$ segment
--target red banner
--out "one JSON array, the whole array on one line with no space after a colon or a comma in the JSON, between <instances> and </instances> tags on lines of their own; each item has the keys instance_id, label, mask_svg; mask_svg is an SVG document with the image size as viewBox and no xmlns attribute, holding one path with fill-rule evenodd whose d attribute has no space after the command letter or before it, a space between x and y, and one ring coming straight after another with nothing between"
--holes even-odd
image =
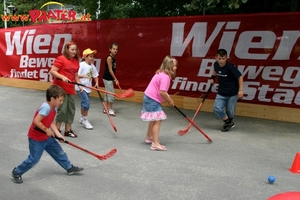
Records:
<instances>
[{"instance_id":1,"label":"red banner","mask_svg":"<svg viewBox=\"0 0 300 200\"><path fill-rule=\"evenodd\" d=\"M262 104L297 108L300 103L300 94L299 90L300 82L300 39L300 27L299 23L300 13L281 13L277 14L233 15L157 18L110 20L59 24L20 27L0 30L0 58L2 62L0 69L0 76L41 81L52 81L49 70L55 58L61 54L64 44L70 40L74 40L81 51L87 48L97 49L95 64L102 76L104 68L104 61L109 52L109 44L116 41L119 45L119 52L117 56L117 77L122 88L132 88L137 91L144 91L153 75L167 54L178 58L179 64L177 76L171 86L170 94L179 93L183 96L198 97L207 90L208 80L213 70L212 66L216 51L220 48L225 48L228 52L229 61L236 65L244 76L244 90L245 96L242 101L248 103Z\"/></svg>"}]
</instances>

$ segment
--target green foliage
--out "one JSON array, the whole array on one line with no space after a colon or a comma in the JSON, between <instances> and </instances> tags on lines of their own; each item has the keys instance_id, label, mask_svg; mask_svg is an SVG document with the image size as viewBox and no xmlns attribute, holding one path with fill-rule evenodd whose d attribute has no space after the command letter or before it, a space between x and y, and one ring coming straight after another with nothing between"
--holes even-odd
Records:
<instances>
[{"instance_id":1,"label":"green foliage","mask_svg":"<svg viewBox=\"0 0 300 200\"><path fill-rule=\"evenodd\" d=\"M265 12L282 12L295 11L299 10L298 0L293 0L289 1L283 0L101 0L100 7L98 4L98 0L56 0L65 5L74 5L76 11L88 13L91 15L92 20L96 19L96 12L100 10L100 14L97 19L112 19L129 18L158 17L181 16L206 15L221 14L235 14ZM39 9L44 4L52 0L10 0L13 5L17 6L18 10L16 14L28 14L30 10ZM8 27L19 26L31 24L31 22L13 21L8 21ZM0 13L3 14L3 2L0 6ZM0 26L5 27L3 22L1 19Z\"/></svg>"},{"instance_id":2,"label":"green foliage","mask_svg":"<svg viewBox=\"0 0 300 200\"><path fill-rule=\"evenodd\" d=\"M218 13L218 7L221 7L224 12L224 10L228 11L236 9L242 4L247 2L247 0L183 0L163 0L165 1L157 0L120 0L116 1L108 0L101 0L101 19L107 19L128 18L157 17L178 16L182 16L201 15L206 13L211 14Z\"/></svg>"}]
</instances>

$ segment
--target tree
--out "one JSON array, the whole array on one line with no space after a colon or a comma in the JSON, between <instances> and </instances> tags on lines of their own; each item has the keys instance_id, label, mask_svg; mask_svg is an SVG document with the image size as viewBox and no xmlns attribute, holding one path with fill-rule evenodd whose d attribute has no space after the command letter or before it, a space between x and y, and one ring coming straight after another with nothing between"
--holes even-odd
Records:
<instances>
[{"instance_id":1,"label":"tree","mask_svg":"<svg viewBox=\"0 0 300 200\"><path fill-rule=\"evenodd\" d=\"M98 0L94 1L88 0L56 0L65 5L74 5L77 12L85 12L91 14L91 20L98 19L109 19L155 17L180 16L206 15L223 14L261 13L266 12L286 12L299 10L300 0L289 0L291 1L283 0L162 0ZM14 5L17 5L17 10L16 14L28 14L30 10L42 8L40 7L50 0L12 0ZM8 27L31 24L33 22L12 21L8 21ZM99 8L100 5L100 15L95 15ZM0 4L0 9L3 10L3 4ZM2 27L4 26L2 21Z\"/></svg>"}]
</instances>

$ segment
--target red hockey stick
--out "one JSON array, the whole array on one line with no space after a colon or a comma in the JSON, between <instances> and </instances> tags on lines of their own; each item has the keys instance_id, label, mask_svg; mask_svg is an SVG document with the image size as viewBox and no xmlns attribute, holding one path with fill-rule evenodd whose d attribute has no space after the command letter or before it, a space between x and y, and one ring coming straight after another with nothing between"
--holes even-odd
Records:
<instances>
[{"instance_id":1,"label":"red hockey stick","mask_svg":"<svg viewBox=\"0 0 300 200\"><path fill-rule=\"evenodd\" d=\"M203 104L209 93L210 92L213 85L212 83L209 88L203 98L197 110L192 119L193 122L194 120L195 119ZM178 135L182 136L188 132L192 124L193 123L190 123L185 130L180 130L178 131Z\"/></svg>"},{"instance_id":2,"label":"red hockey stick","mask_svg":"<svg viewBox=\"0 0 300 200\"><path fill-rule=\"evenodd\" d=\"M96 157L100 160L105 160L113 156L117 151L117 149L115 148L111 149L110 151L103 155L100 155L90 151L79 146L66 140L65 139L64 143L68 144L87 153ZM59 138L55 136L55 137L57 140L61 140L61 138Z\"/></svg>"},{"instance_id":3,"label":"red hockey stick","mask_svg":"<svg viewBox=\"0 0 300 200\"><path fill-rule=\"evenodd\" d=\"M174 108L182 114L198 131L200 131L211 143L212 141L206 133L204 133L204 131L199 128L194 122L181 111L178 107L174 105Z\"/></svg>"},{"instance_id":4,"label":"red hockey stick","mask_svg":"<svg viewBox=\"0 0 300 200\"><path fill-rule=\"evenodd\" d=\"M105 110L110 122L112 126L116 133L117 131L117 129L112 119L111 120L111 115L110 117L109 112L107 106L106 106L104 101L99 91L97 91L98 94L102 103L103 107Z\"/></svg>"},{"instance_id":5,"label":"red hockey stick","mask_svg":"<svg viewBox=\"0 0 300 200\"><path fill-rule=\"evenodd\" d=\"M94 90L108 94L112 95L118 98L128 98L134 96L134 94L133 89L129 88L128 90L121 94L117 94L107 91L99 89L94 87L88 86L78 83L69 81L68 83L74 84L80 86L88 88ZM60 78L59 80L61 80Z\"/></svg>"},{"instance_id":6,"label":"red hockey stick","mask_svg":"<svg viewBox=\"0 0 300 200\"><path fill-rule=\"evenodd\" d=\"M63 141L63 142L70 145L83 151L96 157L101 160L105 160L113 156L117 151L117 149L115 148L111 149L110 151L103 155L100 155L83 148L77 145L66 140ZM47 134L44 131L35 126L34 125L34 129L41 132L42 133ZM62 139L56 136L51 136L60 141L62 141Z\"/></svg>"}]
</instances>

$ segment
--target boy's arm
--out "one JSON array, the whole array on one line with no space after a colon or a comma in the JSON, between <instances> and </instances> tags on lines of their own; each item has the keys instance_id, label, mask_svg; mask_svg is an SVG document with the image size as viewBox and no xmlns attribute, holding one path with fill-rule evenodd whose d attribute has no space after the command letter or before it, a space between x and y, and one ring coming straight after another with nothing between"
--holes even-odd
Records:
<instances>
[{"instance_id":1,"label":"boy's arm","mask_svg":"<svg viewBox=\"0 0 300 200\"><path fill-rule=\"evenodd\" d=\"M50 127L54 133L56 137L60 138L61 139L63 140L61 141L65 141L65 139L62 135L57 128L57 127L53 121L51 125L50 126Z\"/></svg>"},{"instance_id":2,"label":"boy's arm","mask_svg":"<svg viewBox=\"0 0 300 200\"><path fill-rule=\"evenodd\" d=\"M42 120L46 117L40 114L37 114L33 121L34 125L39 129L46 133L46 134L48 137L52 137L53 136L53 132L42 123Z\"/></svg>"},{"instance_id":3,"label":"boy's arm","mask_svg":"<svg viewBox=\"0 0 300 200\"><path fill-rule=\"evenodd\" d=\"M211 76L210 82L212 83L210 84L214 84L215 78L217 74L215 70L214 70Z\"/></svg>"},{"instance_id":4,"label":"boy's arm","mask_svg":"<svg viewBox=\"0 0 300 200\"><path fill-rule=\"evenodd\" d=\"M243 76L241 75L238 79L239 88L238 95L239 98L242 98L244 94L243 89Z\"/></svg>"},{"instance_id":5,"label":"boy's arm","mask_svg":"<svg viewBox=\"0 0 300 200\"><path fill-rule=\"evenodd\" d=\"M81 83L78 73L75 74L75 79L76 83L81 84ZM83 87L78 85L80 91L83 91Z\"/></svg>"},{"instance_id":6,"label":"boy's arm","mask_svg":"<svg viewBox=\"0 0 300 200\"><path fill-rule=\"evenodd\" d=\"M99 78L99 73L96 67L94 66L96 65L92 65L93 71L93 77L95 82L95 86L93 87L99 87L99 79L98 76Z\"/></svg>"},{"instance_id":7,"label":"boy's arm","mask_svg":"<svg viewBox=\"0 0 300 200\"><path fill-rule=\"evenodd\" d=\"M94 78L95 84L96 89L99 85L97 84L99 84L98 81L98 76Z\"/></svg>"}]
</instances>

